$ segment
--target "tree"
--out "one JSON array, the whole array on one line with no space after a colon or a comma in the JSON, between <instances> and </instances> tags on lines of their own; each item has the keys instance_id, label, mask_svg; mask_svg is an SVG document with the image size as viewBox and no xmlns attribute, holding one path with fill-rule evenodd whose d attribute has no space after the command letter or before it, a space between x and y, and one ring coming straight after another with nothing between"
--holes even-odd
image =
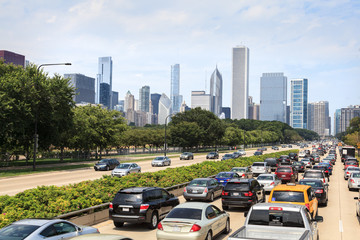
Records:
<instances>
[{"instance_id":1,"label":"tree","mask_svg":"<svg viewBox=\"0 0 360 240\"><path fill-rule=\"evenodd\" d=\"M304 129L294 129L301 137L308 141L319 140L320 138L320 136L315 132L310 130Z\"/></svg>"},{"instance_id":2,"label":"tree","mask_svg":"<svg viewBox=\"0 0 360 240\"><path fill-rule=\"evenodd\" d=\"M172 145L181 147L186 148L198 147L200 145L202 137L204 133L204 130L200 128L196 122L189 122L185 121L183 122L178 123L175 125L171 125L170 128L170 134L171 138L170 140L172 144Z\"/></svg>"}]
</instances>

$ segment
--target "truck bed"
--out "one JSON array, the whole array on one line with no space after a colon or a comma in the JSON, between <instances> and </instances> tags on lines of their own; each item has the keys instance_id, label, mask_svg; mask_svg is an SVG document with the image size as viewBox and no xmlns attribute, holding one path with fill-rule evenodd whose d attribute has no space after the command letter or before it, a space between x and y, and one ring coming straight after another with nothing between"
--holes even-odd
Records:
<instances>
[{"instance_id":1,"label":"truck bed","mask_svg":"<svg viewBox=\"0 0 360 240\"><path fill-rule=\"evenodd\" d=\"M229 236L228 240L239 240L243 239L262 240L303 240L308 239L308 235L309 231L304 229L299 228L281 227L272 227L268 226L260 227L262 226L247 227L243 226L231 235Z\"/></svg>"}]
</instances>

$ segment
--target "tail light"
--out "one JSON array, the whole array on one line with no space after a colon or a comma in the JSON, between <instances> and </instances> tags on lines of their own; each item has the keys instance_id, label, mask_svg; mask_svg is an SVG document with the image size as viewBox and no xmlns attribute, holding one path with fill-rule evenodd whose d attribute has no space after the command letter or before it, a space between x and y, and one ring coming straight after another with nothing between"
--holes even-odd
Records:
<instances>
[{"instance_id":1,"label":"tail light","mask_svg":"<svg viewBox=\"0 0 360 240\"><path fill-rule=\"evenodd\" d=\"M278 211L282 211L284 209L280 207L271 207L269 208L270 212L272 210Z\"/></svg>"},{"instance_id":2,"label":"tail light","mask_svg":"<svg viewBox=\"0 0 360 240\"><path fill-rule=\"evenodd\" d=\"M245 174L243 174L242 177L245 177Z\"/></svg>"},{"instance_id":3,"label":"tail light","mask_svg":"<svg viewBox=\"0 0 360 240\"><path fill-rule=\"evenodd\" d=\"M149 204L141 204L140 206L140 210L147 210L149 208Z\"/></svg>"},{"instance_id":4,"label":"tail light","mask_svg":"<svg viewBox=\"0 0 360 240\"><path fill-rule=\"evenodd\" d=\"M113 203L110 203L109 205L109 209L113 209Z\"/></svg>"},{"instance_id":5,"label":"tail light","mask_svg":"<svg viewBox=\"0 0 360 240\"><path fill-rule=\"evenodd\" d=\"M346 174L351 174L348 172L346 172Z\"/></svg>"},{"instance_id":6,"label":"tail light","mask_svg":"<svg viewBox=\"0 0 360 240\"><path fill-rule=\"evenodd\" d=\"M326 182L324 177L323 179L323 183L325 183Z\"/></svg>"},{"instance_id":7,"label":"tail light","mask_svg":"<svg viewBox=\"0 0 360 240\"><path fill-rule=\"evenodd\" d=\"M244 192L244 196L250 197L254 195L253 194L250 190L249 192L245 193Z\"/></svg>"},{"instance_id":8,"label":"tail light","mask_svg":"<svg viewBox=\"0 0 360 240\"><path fill-rule=\"evenodd\" d=\"M325 173L328 173L328 170L326 170Z\"/></svg>"},{"instance_id":9,"label":"tail light","mask_svg":"<svg viewBox=\"0 0 360 240\"><path fill-rule=\"evenodd\" d=\"M271 183L270 184L270 185L274 185L276 183L273 182Z\"/></svg>"},{"instance_id":10,"label":"tail light","mask_svg":"<svg viewBox=\"0 0 360 240\"><path fill-rule=\"evenodd\" d=\"M194 224L190 230L190 232L196 232L200 230L201 228L199 225L195 224Z\"/></svg>"},{"instance_id":11,"label":"tail light","mask_svg":"<svg viewBox=\"0 0 360 240\"><path fill-rule=\"evenodd\" d=\"M314 192L316 193L323 193L323 189L319 189Z\"/></svg>"},{"instance_id":12,"label":"tail light","mask_svg":"<svg viewBox=\"0 0 360 240\"><path fill-rule=\"evenodd\" d=\"M208 189L206 187L204 190L204 193L207 193L208 191Z\"/></svg>"},{"instance_id":13,"label":"tail light","mask_svg":"<svg viewBox=\"0 0 360 240\"><path fill-rule=\"evenodd\" d=\"M184 192L187 192L187 190L185 186L184 188Z\"/></svg>"},{"instance_id":14,"label":"tail light","mask_svg":"<svg viewBox=\"0 0 360 240\"><path fill-rule=\"evenodd\" d=\"M308 209L310 212L310 205L309 204L305 204L305 205Z\"/></svg>"},{"instance_id":15,"label":"tail light","mask_svg":"<svg viewBox=\"0 0 360 240\"><path fill-rule=\"evenodd\" d=\"M163 227L160 221L157 226L158 231L159 230L162 230L163 232Z\"/></svg>"},{"instance_id":16,"label":"tail light","mask_svg":"<svg viewBox=\"0 0 360 240\"><path fill-rule=\"evenodd\" d=\"M224 196L228 196L229 194L229 192L222 191L222 195Z\"/></svg>"},{"instance_id":17,"label":"tail light","mask_svg":"<svg viewBox=\"0 0 360 240\"><path fill-rule=\"evenodd\" d=\"M356 182L352 179L350 179L351 184L352 183L354 183Z\"/></svg>"}]
</instances>

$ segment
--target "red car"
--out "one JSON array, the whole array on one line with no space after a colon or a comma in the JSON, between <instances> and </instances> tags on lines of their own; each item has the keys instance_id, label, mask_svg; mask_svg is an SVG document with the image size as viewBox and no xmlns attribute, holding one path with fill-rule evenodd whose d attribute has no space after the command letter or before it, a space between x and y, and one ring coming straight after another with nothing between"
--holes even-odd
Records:
<instances>
[{"instance_id":1,"label":"red car","mask_svg":"<svg viewBox=\"0 0 360 240\"><path fill-rule=\"evenodd\" d=\"M298 181L298 172L294 170L295 169L291 166L279 166L275 171L275 173L282 181L283 182Z\"/></svg>"},{"instance_id":2,"label":"red car","mask_svg":"<svg viewBox=\"0 0 360 240\"><path fill-rule=\"evenodd\" d=\"M347 169L349 166L354 167L359 167L359 163L355 161L346 161L344 164L344 169Z\"/></svg>"}]
</instances>

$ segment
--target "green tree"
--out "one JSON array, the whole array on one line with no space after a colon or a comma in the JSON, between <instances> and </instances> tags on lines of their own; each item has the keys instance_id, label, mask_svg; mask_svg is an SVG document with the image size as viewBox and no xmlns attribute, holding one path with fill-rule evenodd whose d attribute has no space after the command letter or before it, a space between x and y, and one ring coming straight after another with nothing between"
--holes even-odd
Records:
<instances>
[{"instance_id":1,"label":"green tree","mask_svg":"<svg viewBox=\"0 0 360 240\"><path fill-rule=\"evenodd\" d=\"M201 143L203 134L204 134L204 130L195 122L191 122L183 121L185 122L180 122L175 125L171 125L170 128L170 132L171 140L172 145L181 147L186 148L198 147Z\"/></svg>"}]
</instances>

